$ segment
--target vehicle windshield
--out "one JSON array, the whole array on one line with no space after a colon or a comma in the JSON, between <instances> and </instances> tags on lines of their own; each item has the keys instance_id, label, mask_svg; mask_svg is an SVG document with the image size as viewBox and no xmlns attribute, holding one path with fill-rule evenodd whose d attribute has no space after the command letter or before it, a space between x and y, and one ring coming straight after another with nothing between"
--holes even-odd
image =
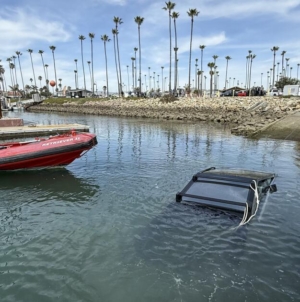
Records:
<instances>
[{"instance_id":1,"label":"vehicle windshield","mask_svg":"<svg viewBox=\"0 0 300 302\"><path fill-rule=\"evenodd\" d=\"M201 192L201 197L206 198L213 198L223 200L238 202L247 201L248 194L249 192L249 188L239 187L227 184L221 184L201 182L196 182L187 190L186 194L197 195Z\"/></svg>"}]
</instances>

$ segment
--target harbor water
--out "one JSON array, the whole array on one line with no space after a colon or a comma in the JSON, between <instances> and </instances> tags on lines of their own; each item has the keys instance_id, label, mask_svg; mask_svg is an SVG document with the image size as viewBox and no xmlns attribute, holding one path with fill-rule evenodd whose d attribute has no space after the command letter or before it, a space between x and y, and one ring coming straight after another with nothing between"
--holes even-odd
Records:
<instances>
[{"instance_id":1,"label":"harbor water","mask_svg":"<svg viewBox=\"0 0 300 302\"><path fill-rule=\"evenodd\" d=\"M65 168L58 168L28 171L0 172L0 302L102 301L110 302L231 301L300 301L300 142L264 139L254 140L232 135L226 128L211 124L191 122L48 113L9 112L8 116L21 117L26 121L44 124L77 123L90 125L90 132L97 134L98 144L94 148ZM175 203L175 196L186 184L196 172L211 166L251 169L276 173L277 192L269 195L261 204L256 217L247 225L237 228L240 218L218 211Z\"/></svg>"}]
</instances>

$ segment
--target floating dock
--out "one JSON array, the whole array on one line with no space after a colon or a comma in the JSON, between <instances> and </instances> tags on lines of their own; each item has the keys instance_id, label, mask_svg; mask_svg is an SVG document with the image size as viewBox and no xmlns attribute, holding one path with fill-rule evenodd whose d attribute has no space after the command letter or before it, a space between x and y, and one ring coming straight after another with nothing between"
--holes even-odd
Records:
<instances>
[{"instance_id":1,"label":"floating dock","mask_svg":"<svg viewBox=\"0 0 300 302\"><path fill-rule=\"evenodd\" d=\"M81 132L89 132L89 126L85 125L77 124L66 124L50 125L46 125L32 124L30 125L21 126L5 127L0 127L0 140L4 139L10 139L26 137L33 137L44 136L55 135L69 132L73 130Z\"/></svg>"}]
</instances>

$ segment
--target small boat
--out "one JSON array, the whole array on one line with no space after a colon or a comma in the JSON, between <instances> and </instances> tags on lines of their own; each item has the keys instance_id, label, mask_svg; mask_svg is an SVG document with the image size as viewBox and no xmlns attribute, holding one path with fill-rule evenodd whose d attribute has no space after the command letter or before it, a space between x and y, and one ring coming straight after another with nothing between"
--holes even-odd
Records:
<instances>
[{"instance_id":1,"label":"small boat","mask_svg":"<svg viewBox=\"0 0 300 302\"><path fill-rule=\"evenodd\" d=\"M277 191L276 185L272 184L276 174L264 172L248 170L234 169L219 169L212 167L193 175L191 180L182 191L177 193L176 200L178 202L190 203L211 208L213 208L243 215L241 223L242 224L248 223L256 214L260 202L268 192L272 193Z\"/></svg>"},{"instance_id":2,"label":"small boat","mask_svg":"<svg viewBox=\"0 0 300 302\"><path fill-rule=\"evenodd\" d=\"M10 170L23 169L40 168L60 166L66 166L81 156L97 144L96 134L72 131L70 133L53 136L46 138L38 138L28 141L0 143L0 170Z\"/></svg>"}]
</instances>

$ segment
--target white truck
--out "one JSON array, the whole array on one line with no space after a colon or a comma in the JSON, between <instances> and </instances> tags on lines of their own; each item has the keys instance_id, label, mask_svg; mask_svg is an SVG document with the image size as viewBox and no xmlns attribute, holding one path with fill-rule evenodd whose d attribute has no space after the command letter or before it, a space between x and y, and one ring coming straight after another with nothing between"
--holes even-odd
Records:
<instances>
[{"instance_id":1,"label":"white truck","mask_svg":"<svg viewBox=\"0 0 300 302\"><path fill-rule=\"evenodd\" d=\"M296 96L300 96L300 85L285 85L283 91L283 96L291 95Z\"/></svg>"}]
</instances>

